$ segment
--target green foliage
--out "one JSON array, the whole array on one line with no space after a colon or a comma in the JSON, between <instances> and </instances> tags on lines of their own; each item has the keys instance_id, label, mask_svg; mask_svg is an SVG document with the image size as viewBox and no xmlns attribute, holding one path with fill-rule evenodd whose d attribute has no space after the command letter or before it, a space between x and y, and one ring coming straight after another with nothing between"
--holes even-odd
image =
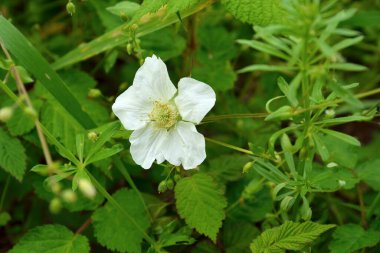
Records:
<instances>
[{"instance_id":1,"label":"green foliage","mask_svg":"<svg viewBox=\"0 0 380 253\"><path fill-rule=\"evenodd\" d=\"M4 130L0 128L0 167L9 173L13 176L18 180L21 181L24 175L26 168L26 157L25 150L23 146L20 141L16 139L9 136Z\"/></svg>"},{"instance_id":2,"label":"green foliage","mask_svg":"<svg viewBox=\"0 0 380 253\"><path fill-rule=\"evenodd\" d=\"M283 15L287 15L282 6L282 0L227 0L222 0L222 3L229 12L236 18L244 22L254 25L266 25L276 23L281 23L287 18Z\"/></svg>"},{"instance_id":3,"label":"green foliage","mask_svg":"<svg viewBox=\"0 0 380 253\"><path fill-rule=\"evenodd\" d=\"M32 229L24 236L20 240L13 249L8 252L13 253L38 253L42 252L71 253L86 253L90 252L90 248L86 237L82 235L74 234L69 230L65 227L61 225L45 225Z\"/></svg>"},{"instance_id":4,"label":"green foliage","mask_svg":"<svg viewBox=\"0 0 380 253\"><path fill-rule=\"evenodd\" d=\"M186 223L191 227L196 229L200 233L206 235L214 241L225 217L224 209L227 204L225 199L222 194L222 192L212 178L213 177L200 173L190 177L181 179L177 184L175 188L176 205L180 216L185 219Z\"/></svg>"},{"instance_id":5,"label":"green foliage","mask_svg":"<svg viewBox=\"0 0 380 253\"><path fill-rule=\"evenodd\" d=\"M125 214L118 209L114 207L111 203L107 203L104 207L98 209L92 216L95 231L95 235L100 244L112 250L116 250L120 252L137 253L141 252L141 244L143 237L142 231L135 229L137 224L141 229L146 230L149 226L149 219L141 202L137 194L132 190L121 189L113 195L113 197L123 209L133 218L133 222L129 220L125 217Z\"/></svg>"},{"instance_id":6,"label":"green foliage","mask_svg":"<svg viewBox=\"0 0 380 253\"><path fill-rule=\"evenodd\" d=\"M333 234L333 239L329 245L329 247L332 253L346 253L355 252L358 250L376 245L380 239L380 232L372 230L365 231L360 225L352 224L349 224L338 227Z\"/></svg>"},{"instance_id":7,"label":"green foliage","mask_svg":"<svg viewBox=\"0 0 380 253\"><path fill-rule=\"evenodd\" d=\"M380 159L373 159L375 160L370 160L364 163L360 164L356 171L358 173L358 177L365 182L370 186L377 191L380 191L380 181L378 177L380 170Z\"/></svg>"},{"instance_id":8,"label":"green foliage","mask_svg":"<svg viewBox=\"0 0 380 253\"><path fill-rule=\"evenodd\" d=\"M328 230L334 227L336 225L323 225L316 223L311 222L299 223L295 223L289 221L280 226L267 230L258 237L253 241L250 247L252 253L271 252L284 252L287 250L301 250L308 245L310 245L319 235Z\"/></svg>"}]
</instances>

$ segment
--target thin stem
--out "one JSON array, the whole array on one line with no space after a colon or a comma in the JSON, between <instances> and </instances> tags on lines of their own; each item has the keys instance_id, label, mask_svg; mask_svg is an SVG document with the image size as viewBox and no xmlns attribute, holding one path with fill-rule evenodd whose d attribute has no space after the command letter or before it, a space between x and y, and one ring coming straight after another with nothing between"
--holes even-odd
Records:
<instances>
[{"instance_id":1,"label":"thin stem","mask_svg":"<svg viewBox=\"0 0 380 253\"><path fill-rule=\"evenodd\" d=\"M47 142L41 128L40 123L37 116L34 121L38 136L40 140L41 145L46 162L49 166L53 166L53 161L49 150ZM10 68L11 71L13 75L20 93L20 96L25 96L25 100L29 108L33 111L35 111L33 105L27 92L20 76L14 64L12 64ZM2 49L8 60L9 60L13 62L11 57L9 53L3 44L0 41L0 45Z\"/></svg>"},{"instance_id":2,"label":"thin stem","mask_svg":"<svg viewBox=\"0 0 380 253\"><path fill-rule=\"evenodd\" d=\"M226 147L227 148L229 148L240 152L251 155L255 155L254 154L252 151L245 149L229 144L219 141L206 137L205 138L206 140L215 144Z\"/></svg>"},{"instance_id":3,"label":"thin stem","mask_svg":"<svg viewBox=\"0 0 380 253\"><path fill-rule=\"evenodd\" d=\"M366 220L366 210L363 198L363 193L361 188L359 184L356 188L357 190L358 198L360 207L361 219L362 226L365 228L368 228L368 224Z\"/></svg>"},{"instance_id":4,"label":"thin stem","mask_svg":"<svg viewBox=\"0 0 380 253\"><path fill-rule=\"evenodd\" d=\"M269 114L267 113L247 113L243 114L231 114L221 115L211 116L205 117L203 121L200 123L208 123L220 120L228 119L245 118L264 118Z\"/></svg>"},{"instance_id":5,"label":"thin stem","mask_svg":"<svg viewBox=\"0 0 380 253\"><path fill-rule=\"evenodd\" d=\"M158 252L160 248L156 243L140 226L130 214L121 206L120 205L107 191L97 180L94 176L85 169L85 171L90 178L92 182L95 186L96 188L109 202L110 203L124 215L130 223L134 225L137 230L141 233L146 241L150 244L151 244Z\"/></svg>"},{"instance_id":6,"label":"thin stem","mask_svg":"<svg viewBox=\"0 0 380 253\"><path fill-rule=\"evenodd\" d=\"M77 230L75 233L76 235L77 233L77 235L82 233L92 222L92 219L90 218L88 218Z\"/></svg>"},{"instance_id":7,"label":"thin stem","mask_svg":"<svg viewBox=\"0 0 380 253\"><path fill-rule=\"evenodd\" d=\"M0 202L0 211L2 210L6 195L8 190L11 177L9 174L8 176L5 183L1 197Z\"/></svg>"},{"instance_id":8,"label":"thin stem","mask_svg":"<svg viewBox=\"0 0 380 253\"><path fill-rule=\"evenodd\" d=\"M371 203L370 208L369 206L368 211L366 217L369 218L371 217L376 207L379 203L380 199L380 192L379 192Z\"/></svg>"},{"instance_id":9,"label":"thin stem","mask_svg":"<svg viewBox=\"0 0 380 253\"><path fill-rule=\"evenodd\" d=\"M114 161L116 167L119 171L124 177L133 190L136 192L139 197L140 200L143 205L146 212L149 217L150 221L152 221L152 218L148 208L141 193L136 186L128 171L125 167L120 158L116 158Z\"/></svg>"}]
</instances>

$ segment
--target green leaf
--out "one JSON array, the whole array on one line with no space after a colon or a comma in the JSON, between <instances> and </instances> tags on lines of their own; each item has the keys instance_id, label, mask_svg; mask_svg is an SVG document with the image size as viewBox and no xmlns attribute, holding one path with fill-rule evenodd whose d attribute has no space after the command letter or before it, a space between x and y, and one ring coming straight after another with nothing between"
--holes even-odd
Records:
<instances>
[{"instance_id":1,"label":"green leaf","mask_svg":"<svg viewBox=\"0 0 380 253\"><path fill-rule=\"evenodd\" d=\"M238 19L244 22L254 25L259 25L264 26L270 24L278 23L282 23L285 17L285 12L282 6L282 0L222 0L222 3L229 12Z\"/></svg>"},{"instance_id":2,"label":"green leaf","mask_svg":"<svg viewBox=\"0 0 380 253\"><path fill-rule=\"evenodd\" d=\"M290 221L286 221L283 225L269 229L265 231L258 237L253 241L250 247L252 253L283 252L287 250L301 250L307 245L311 244L319 235L328 230L336 226L334 225L322 225L317 223L311 222L297 223Z\"/></svg>"},{"instance_id":3,"label":"green leaf","mask_svg":"<svg viewBox=\"0 0 380 253\"><path fill-rule=\"evenodd\" d=\"M366 162L359 165L357 169L357 171L359 178L365 182L377 191L380 191L380 176L379 178L380 170L380 159L373 159L375 160L370 160Z\"/></svg>"},{"instance_id":4,"label":"green leaf","mask_svg":"<svg viewBox=\"0 0 380 253\"><path fill-rule=\"evenodd\" d=\"M2 168L13 176L18 180L21 181L25 172L26 168L26 157L25 150L20 141L14 138L12 138L0 127L0 167Z\"/></svg>"},{"instance_id":5,"label":"green leaf","mask_svg":"<svg viewBox=\"0 0 380 253\"><path fill-rule=\"evenodd\" d=\"M11 219L11 217L8 212L0 212L0 227L7 225L7 224Z\"/></svg>"},{"instance_id":6,"label":"green leaf","mask_svg":"<svg viewBox=\"0 0 380 253\"><path fill-rule=\"evenodd\" d=\"M215 178L217 178L222 181L235 181L242 177L242 170L244 165L252 159L247 156L239 155L227 155L223 156L220 156L211 160L209 165L207 168L207 173Z\"/></svg>"},{"instance_id":7,"label":"green leaf","mask_svg":"<svg viewBox=\"0 0 380 253\"><path fill-rule=\"evenodd\" d=\"M360 140L359 142L356 138L355 138L349 135L336 131L328 129L320 129L320 131L331 136L341 140L349 144L356 146L361 146Z\"/></svg>"},{"instance_id":8,"label":"green leaf","mask_svg":"<svg viewBox=\"0 0 380 253\"><path fill-rule=\"evenodd\" d=\"M125 215L108 202L105 206L96 210L92 217L95 231L95 236L100 244L111 250L116 250L120 252L137 253L141 253L141 244L143 237L142 233L137 230L135 225L125 218ZM142 229L146 230L149 226L149 219L139 197L134 190L121 189L112 196L117 202L134 220Z\"/></svg>"},{"instance_id":9,"label":"green leaf","mask_svg":"<svg viewBox=\"0 0 380 253\"><path fill-rule=\"evenodd\" d=\"M329 247L332 253L345 253L356 252L357 250L376 245L380 240L380 232L371 230L365 231L360 225L354 224L347 224L337 228L333 235L334 239L330 242Z\"/></svg>"},{"instance_id":10,"label":"green leaf","mask_svg":"<svg viewBox=\"0 0 380 253\"><path fill-rule=\"evenodd\" d=\"M333 91L341 98L346 102L351 105L358 108L364 107L363 106L362 102L355 97L350 90L347 89L341 85L334 82L330 82L329 85L332 91Z\"/></svg>"},{"instance_id":11,"label":"green leaf","mask_svg":"<svg viewBox=\"0 0 380 253\"><path fill-rule=\"evenodd\" d=\"M46 225L31 229L27 234L23 236L20 240L15 246L9 253L42 253L40 252L49 253L85 253L90 252L90 249L88 241L86 237L82 235L78 234L74 234L68 229L64 226L60 225Z\"/></svg>"},{"instance_id":12,"label":"green leaf","mask_svg":"<svg viewBox=\"0 0 380 253\"><path fill-rule=\"evenodd\" d=\"M363 71L367 70L367 67L358 64L350 63L332 63L334 64L330 64L327 66L331 69L347 71Z\"/></svg>"},{"instance_id":13,"label":"green leaf","mask_svg":"<svg viewBox=\"0 0 380 253\"><path fill-rule=\"evenodd\" d=\"M253 238L259 235L259 231L258 228L251 224L243 221L237 221L227 220L223 227L223 240L225 248L225 253L245 253L249 252L249 246L251 242L252 238ZM236 228L239 228L239 233L236 233Z\"/></svg>"},{"instance_id":14,"label":"green leaf","mask_svg":"<svg viewBox=\"0 0 380 253\"><path fill-rule=\"evenodd\" d=\"M81 106L66 85L55 71L51 68L50 64L46 61L24 36L8 21L2 16L0 16L0 38L5 47L11 52L13 56L17 59L18 63L34 75L41 84L53 95L57 102L57 104L63 108L85 128L90 128L95 126L95 125L89 116L83 111Z\"/></svg>"},{"instance_id":15,"label":"green leaf","mask_svg":"<svg viewBox=\"0 0 380 253\"><path fill-rule=\"evenodd\" d=\"M176 205L180 216L185 219L186 223L191 227L196 229L200 233L206 235L214 241L216 240L216 236L219 230L222 225L222 221L225 217L224 208L228 205L222 191L214 181L212 177L201 173L199 173L190 177L184 178L176 184L175 191Z\"/></svg>"},{"instance_id":16,"label":"green leaf","mask_svg":"<svg viewBox=\"0 0 380 253\"><path fill-rule=\"evenodd\" d=\"M140 7L140 5L136 3L128 1L121 1L123 2L118 2L116 5L106 8L108 11L118 16L125 17L132 17Z\"/></svg>"}]
</instances>

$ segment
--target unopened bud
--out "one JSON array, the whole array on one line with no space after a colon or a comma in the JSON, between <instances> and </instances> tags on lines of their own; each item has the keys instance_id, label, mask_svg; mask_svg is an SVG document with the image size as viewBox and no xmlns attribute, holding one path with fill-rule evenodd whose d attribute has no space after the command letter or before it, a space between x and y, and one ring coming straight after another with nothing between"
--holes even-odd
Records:
<instances>
[{"instance_id":1,"label":"unopened bud","mask_svg":"<svg viewBox=\"0 0 380 253\"><path fill-rule=\"evenodd\" d=\"M329 118L334 118L335 116L335 110L333 109L326 109L325 112L326 117Z\"/></svg>"},{"instance_id":2,"label":"unopened bud","mask_svg":"<svg viewBox=\"0 0 380 253\"><path fill-rule=\"evenodd\" d=\"M338 183L340 187L344 187L346 185L346 181L344 180L338 180Z\"/></svg>"},{"instance_id":3,"label":"unopened bud","mask_svg":"<svg viewBox=\"0 0 380 253\"><path fill-rule=\"evenodd\" d=\"M71 189L67 189L63 191L61 197L62 195L63 200L69 203L73 203L76 202L77 198L77 196L75 192L74 193Z\"/></svg>"},{"instance_id":4,"label":"unopened bud","mask_svg":"<svg viewBox=\"0 0 380 253\"><path fill-rule=\"evenodd\" d=\"M37 118L37 116L38 116L36 111L32 108L31 107L28 107L25 109L25 113L29 116L33 118Z\"/></svg>"},{"instance_id":5,"label":"unopened bud","mask_svg":"<svg viewBox=\"0 0 380 253\"><path fill-rule=\"evenodd\" d=\"M71 17L75 12L76 10L75 5L70 1L69 1L66 6L66 9L69 15L70 13Z\"/></svg>"},{"instance_id":6,"label":"unopened bud","mask_svg":"<svg viewBox=\"0 0 380 253\"><path fill-rule=\"evenodd\" d=\"M51 191L56 194L57 194L61 191L62 187L60 183L55 181L53 180L55 179L53 179L50 184Z\"/></svg>"},{"instance_id":7,"label":"unopened bud","mask_svg":"<svg viewBox=\"0 0 380 253\"><path fill-rule=\"evenodd\" d=\"M252 167L253 166L253 162L251 161L249 162L247 162L243 167L243 171L242 169L243 173L248 173Z\"/></svg>"},{"instance_id":8,"label":"unopened bud","mask_svg":"<svg viewBox=\"0 0 380 253\"><path fill-rule=\"evenodd\" d=\"M281 202L280 206L281 210L282 210L286 212L292 207L295 201L295 198L291 196L286 196Z\"/></svg>"},{"instance_id":9,"label":"unopened bud","mask_svg":"<svg viewBox=\"0 0 380 253\"><path fill-rule=\"evenodd\" d=\"M96 190L92 183L89 180L82 178L80 180L79 178L78 186L82 193L87 197L91 199L93 199L96 195Z\"/></svg>"},{"instance_id":10,"label":"unopened bud","mask_svg":"<svg viewBox=\"0 0 380 253\"><path fill-rule=\"evenodd\" d=\"M91 98L96 98L102 95L101 91L98 89L90 89L88 93L88 97Z\"/></svg>"},{"instance_id":11,"label":"unopened bud","mask_svg":"<svg viewBox=\"0 0 380 253\"><path fill-rule=\"evenodd\" d=\"M59 198L54 198L50 201L49 208L50 212L54 214L55 214L59 213L62 207L62 204Z\"/></svg>"},{"instance_id":12,"label":"unopened bud","mask_svg":"<svg viewBox=\"0 0 380 253\"><path fill-rule=\"evenodd\" d=\"M174 181L172 179L168 179L166 182L166 185L169 190L172 190L174 187Z\"/></svg>"},{"instance_id":13,"label":"unopened bud","mask_svg":"<svg viewBox=\"0 0 380 253\"><path fill-rule=\"evenodd\" d=\"M93 141L94 143L98 138L98 134L96 132L90 131L92 132L89 132L87 136L89 140Z\"/></svg>"},{"instance_id":14,"label":"unopened bud","mask_svg":"<svg viewBox=\"0 0 380 253\"><path fill-rule=\"evenodd\" d=\"M5 122L6 122L12 117L13 113L13 109L10 107L5 107L1 109L0 110L0 121Z\"/></svg>"},{"instance_id":15,"label":"unopened bud","mask_svg":"<svg viewBox=\"0 0 380 253\"><path fill-rule=\"evenodd\" d=\"M179 174L175 174L174 177L174 181L177 182L182 178Z\"/></svg>"},{"instance_id":16,"label":"unopened bud","mask_svg":"<svg viewBox=\"0 0 380 253\"><path fill-rule=\"evenodd\" d=\"M160 193L165 192L168 188L166 182L167 181L161 181L159 185L158 186L158 192Z\"/></svg>"},{"instance_id":17,"label":"unopened bud","mask_svg":"<svg viewBox=\"0 0 380 253\"><path fill-rule=\"evenodd\" d=\"M331 162L326 165L328 167L326 168L331 168L339 166L338 165L338 164L334 162Z\"/></svg>"},{"instance_id":18,"label":"unopened bud","mask_svg":"<svg viewBox=\"0 0 380 253\"><path fill-rule=\"evenodd\" d=\"M133 47L131 43L128 43L126 49L127 47L127 52L130 56L133 52Z\"/></svg>"}]
</instances>

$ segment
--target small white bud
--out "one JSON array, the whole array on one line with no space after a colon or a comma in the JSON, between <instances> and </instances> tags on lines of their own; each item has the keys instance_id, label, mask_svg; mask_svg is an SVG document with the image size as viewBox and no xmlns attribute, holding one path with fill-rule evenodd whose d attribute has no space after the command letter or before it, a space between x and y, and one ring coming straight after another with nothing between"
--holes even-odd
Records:
<instances>
[{"instance_id":1,"label":"small white bud","mask_svg":"<svg viewBox=\"0 0 380 253\"><path fill-rule=\"evenodd\" d=\"M336 117L335 116L335 110L333 109L326 109L325 112L326 116L330 118Z\"/></svg>"},{"instance_id":2,"label":"small white bud","mask_svg":"<svg viewBox=\"0 0 380 253\"><path fill-rule=\"evenodd\" d=\"M79 188L83 194L87 197L91 199L95 197L96 195L96 190L92 183L89 180L81 178L78 183Z\"/></svg>"},{"instance_id":3,"label":"small white bud","mask_svg":"<svg viewBox=\"0 0 380 253\"><path fill-rule=\"evenodd\" d=\"M63 200L69 203L73 203L76 202L77 198L77 196L75 192L74 193L71 189L67 189L62 192L62 196Z\"/></svg>"},{"instance_id":4,"label":"small white bud","mask_svg":"<svg viewBox=\"0 0 380 253\"><path fill-rule=\"evenodd\" d=\"M0 121L5 122L6 122L12 117L13 113L13 109L10 107L5 107L1 109L0 110Z\"/></svg>"},{"instance_id":5,"label":"small white bud","mask_svg":"<svg viewBox=\"0 0 380 253\"><path fill-rule=\"evenodd\" d=\"M327 168L331 168L339 166L338 165L338 164L334 162L331 162L327 164Z\"/></svg>"},{"instance_id":6,"label":"small white bud","mask_svg":"<svg viewBox=\"0 0 380 253\"><path fill-rule=\"evenodd\" d=\"M62 203L61 203L60 199L56 198L54 198L50 201L49 208L50 212L54 214L55 214L59 213L62 207Z\"/></svg>"},{"instance_id":7,"label":"small white bud","mask_svg":"<svg viewBox=\"0 0 380 253\"><path fill-rule=\"evenodd\" d=\"M89 140L93 141L94 143L98 138L98 134L96 132L90 131L92 132L89 132L87 136Z\"/></svg>"},{"instance_id":8,"label":"small white bud","mask_svg":"<svg viewBox=\"0 0 380 253\"><path fill-rule=\"evenodd\" d=\"M344 180L338 180L338 183L340 187L344 187L346 185L346 181Z\"/></svg>"}]
</instances>

